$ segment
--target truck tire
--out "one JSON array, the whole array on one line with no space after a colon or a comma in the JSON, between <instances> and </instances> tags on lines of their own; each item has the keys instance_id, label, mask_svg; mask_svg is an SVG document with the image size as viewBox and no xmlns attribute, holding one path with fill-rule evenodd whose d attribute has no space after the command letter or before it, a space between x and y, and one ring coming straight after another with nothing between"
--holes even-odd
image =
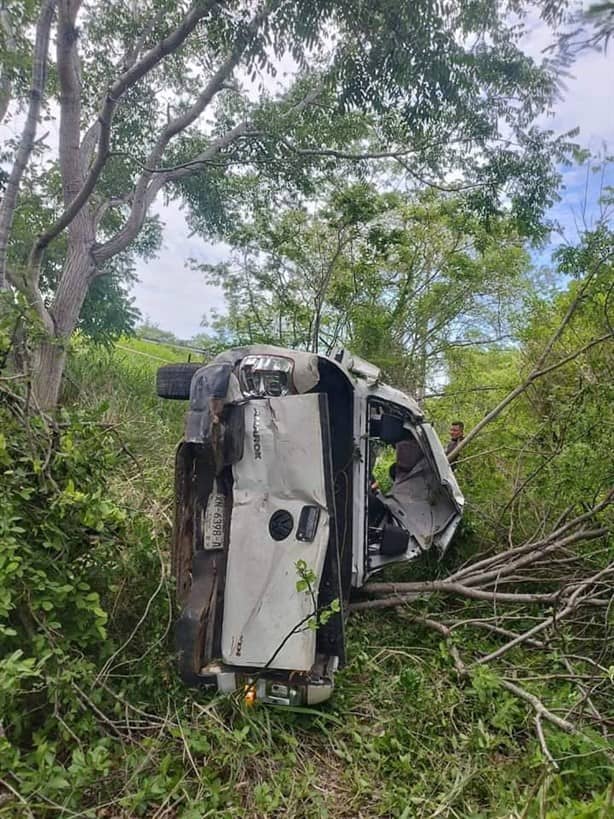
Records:
<instances>
[{"instance_id":1,"label":"truck tire","mask_svg":"<svg viewBox=\"0 0 614 819\"><path fill-rule=\"evenodd\" d=\"M190 387L192 378L196 371L203 367L203 363L178 363L161 366L157 371L156 384L156 391L158 396L165 399L184 400L188 400L190 395Z\"/></svg>"}]
</instances>

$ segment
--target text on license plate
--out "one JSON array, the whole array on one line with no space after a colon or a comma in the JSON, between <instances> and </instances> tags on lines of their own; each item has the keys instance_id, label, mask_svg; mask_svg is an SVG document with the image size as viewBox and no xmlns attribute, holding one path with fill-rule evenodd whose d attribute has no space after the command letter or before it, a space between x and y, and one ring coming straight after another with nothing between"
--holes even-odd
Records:
<instances>
[{"instance_id":1,"label":"text on license plate","mask_svg":"<svg viewBox=\"0 0 614 819\"><path fill-rule=\"evenodd\" d=\"M203 534L203 548L206 550L224 549L225 518L225 495L213 492L209 497L204 517Z\"/></svg>"}]
</instances>

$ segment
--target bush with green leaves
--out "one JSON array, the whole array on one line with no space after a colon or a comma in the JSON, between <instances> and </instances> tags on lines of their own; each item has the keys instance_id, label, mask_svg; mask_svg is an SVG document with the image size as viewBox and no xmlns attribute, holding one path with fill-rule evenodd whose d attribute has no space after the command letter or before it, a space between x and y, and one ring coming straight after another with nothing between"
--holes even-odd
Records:
<instances>
[{"instance_id":1,"label":"bush with green leaves","mask_svg":"<svg viewBox=\"0 0 614 819\"><path fill-rule=\"evenodd\" d=\"M510 668L524 678L516 680L560 714L584 708L554 648L548 653L519 645L501 667L478 667L460 681L451 658L450 642L465 656L488 653L501 644L490 632L458 627L450 641L412 619L413 614L467 623L492 614L484 603L431 596L407 610L359 613L349 620L347 634L349 665L338 673L335 694L327 705L306 709L246 708L239 699L184 688L177 679L169 634L173 611L167 574L174 452L185 407L179 402L162 402L154 396L154 371L159 362L177 360L173 350L122 340L113 351L75 343L64 398L67 407L53 418L43 417L29 404L27 382L0 373L0 819L90 817L201 819L206 816L337 817L489 816L569 819L606 817L611 807L610 762L604 737L593 728L569 735L544 722L547 743L561 770L551 769L536 738L532 708L501 686ZM471 502L470 521L486 536L478 513L490 510L502 493L491 481L495 468L485 455L468 477L466 461L457 471ZM528 406L496 430L494 443L506 442L498 463L507 464L507 438L533 428ZM398 579L428 579L446 567L419 562L394 569ZM602 674L591 699L605 712L613 670ZM292 580L307 595L315 582L308 566L300 564ZM515 375L502 358L497 360L492 382ZM531 624L532 611L527 607L518 610L518 630ZM469 393L478 418L488 393ZM10 342L14 321L0 328L0 345ZM602 633L584 627L583 648ZM533 497L549 485L541 474ZM598 412L601 393L589 392ZM450 404L444 413L435 420L450 421ZM380 478L389 464L382 457ZM572 480L571 468L559 480ZM592 470L576 480L591 480Z\"/></svg>"},{"instance_id":2,"label":"bush with green leaves","mask_svg":"<svg viewBox=\"0 0 614 819\"><path fill-rule=\"evenodd\" d=\"M102 709L113 714L117 707L114 696L124 696L135 683L151 685L147 701L156 702L155 688L162 691L167 659L160 647L168 619L168 597L154 525L141 513L133 511L109 491L109 482L126 457L112 428L101 422L101 411L61 411L55 419L41 416L28 403L28 391L9 380L0 382L0 687L1 732L0 737L0 771L11 771L23 798L40 788L43 780L48 797L79 787L74 780L77 766L87 767L87 777L82 771L83 787L90 788L109 763L108 730L114 716L101 719ZM137 677L122 683L112 696L106 689L108 678L118 665L134 663L139 654L149 654L149 661ZM121 648L128 639L130 646L127 659ZM147 622L138 622L147 606Z\"/></svg>"}]
</instances>

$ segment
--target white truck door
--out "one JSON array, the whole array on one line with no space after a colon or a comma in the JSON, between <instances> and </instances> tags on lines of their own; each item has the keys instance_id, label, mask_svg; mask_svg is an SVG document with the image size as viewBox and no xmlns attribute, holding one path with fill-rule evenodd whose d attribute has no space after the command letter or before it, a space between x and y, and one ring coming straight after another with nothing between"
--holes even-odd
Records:
<instances>
[{"instance_id":1,"label":"white truck door","mask_svg":"<svg viewBox=\"0 0 614 819\"><path fill-rule=\"evenodd\" d=\"M322 428L321 396L314 393L276 398L253 399L245 405L245 441L243 458L233 466L234 483L222 632L222 655L224 662L232 665L308 671L315 661L316 632L306 626L314 610L314 602L310 592L297 592L297 561L303 560L316 576L312 591L316 601L329 539L330 512L327 505L328 460Z\"/></svg>"}]
</instances>

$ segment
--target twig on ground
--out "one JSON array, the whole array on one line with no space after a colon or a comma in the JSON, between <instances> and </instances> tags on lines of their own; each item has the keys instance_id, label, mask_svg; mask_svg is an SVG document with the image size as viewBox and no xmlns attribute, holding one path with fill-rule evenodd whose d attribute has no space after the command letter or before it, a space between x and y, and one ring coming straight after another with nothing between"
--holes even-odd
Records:
<instances>
[{"instance_id":1,"label":"twig on ground","mask_svg":"<svg viewBox=\"0 0 614 819\"><path fill-rule=\"evenodd\" d=\"M579 585L570 597L565 608L547 618L523 634L519 635L495 651L479 659L477 664L484 664L500 657L511 649L553 625L558 621L563 619L581 605L583 601L580 595L602 576L614 572L614 565L610 565Z\"/></svg>"},{"instance_id":2,"label":"twig on ground","mask_svg":"<svg viewBox=\"0 0 614 819\"><path fill-rule=\"evenodd\" d=\"M550 722L566 732L572 734L577 734L577 728L570 722L558 716L548 709L538 697L524 689L507 679L503 678L499 680L502 687L529 703L540 717Z\"/></svg>"},{"instance_id":3,"label":"twig on ground","mask_svg":"<svg viewBox=\"0 0 614 819\"><path fill-rule=\"evenodd\" d=\"M548 747L543 730L542 723L542 717L541 713L537 713L534 718L534 722L538 738L542 751L542 752L554 770L558 771L559 767L557 763L554 759Z\"/></svg>"},{"instance_id":4,"label":"twig on ground","mask_svg":"<svg viewBox=\"0 0 614 819\"><path fill-rule=\"evenodd\" d=\"M451 629L442 623L432 619L413 614L409 614L406 619L411 621L437 632L443 636L455 666L459 678L463 678L467 676L467 668L461 657L457 647L453 642Z\"/></svg>"}]
</instances>

